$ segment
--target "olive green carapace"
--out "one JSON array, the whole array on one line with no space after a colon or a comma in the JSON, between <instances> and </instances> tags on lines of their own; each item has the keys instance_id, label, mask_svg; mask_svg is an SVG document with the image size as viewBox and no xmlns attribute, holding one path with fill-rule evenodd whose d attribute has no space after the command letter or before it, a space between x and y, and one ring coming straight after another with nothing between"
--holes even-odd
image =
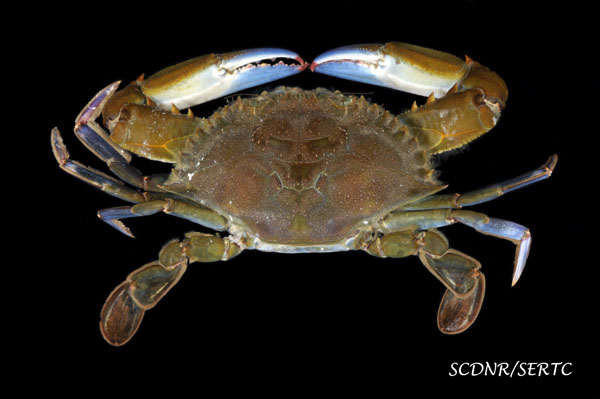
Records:
<instances>
[{"instance_id":1,"label":"olive green carapace","mask_svg":"<svg viewBox=\"0 0 600 399\"><path fill-rule=\"evenodd\" d=\"M215 113L185 144L181 158L163 188L216 211L239 219L255 235L266 241L281 244L323 244L343 241L362 221L381 216L404 204L442 189L433 178L428 156L403 123L379 106L369 104L364 98L350 97L323 89L308 91L292 88L280 88L273 92L237 101Z\"/></svg>"}]
</instances>

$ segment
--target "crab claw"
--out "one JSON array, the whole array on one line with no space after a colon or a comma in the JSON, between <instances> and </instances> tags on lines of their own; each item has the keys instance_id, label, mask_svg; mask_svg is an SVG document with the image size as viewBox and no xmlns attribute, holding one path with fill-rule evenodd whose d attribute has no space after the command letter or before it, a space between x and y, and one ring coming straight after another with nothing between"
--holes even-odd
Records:
<instances>
[{"instance_id":1,"label":"crab claw","mask_svg":"<svg viewBox=\"0 0 600 399\"><path fill-rule=\"evenodd\" d=\"M419 95L428 96L433 92L436 97L442 97L458 81L464 76L467 71L466 63L457 57L438 51L401 43L389 43L384 45L374 44L342 47L325 52L316 58L310 66L313 71L342 78L391 88Z\"/></svg>"},{"instance_id":2,"label":"crab claw","mask_svg":"<svg viewBox=\"0 0 600 399\"><path fill-rule=\"evenodd\" d=\"M450 54L418 46L394 42L383 44L371 44L342 47L325 52L316 58L310 66L312 71L342 78L395 89L427 97L433 93L436 98L441 98L457 84L457 89L479 88L483 90L487 98L499 101L503 106L508 94L505 84L499 76L467 57L463 60Z\"/></svg>"},{"instance_id":3,"label":"crab claw","mask_svg":"<svg viewBox=\"0 0 600 399\"><path fill-rule=\"evenodd\" d=\"M211 54L195 58L164 69L151 76L141 83L143 93L155 103L169 110L173 104L179 109L189 107L241 90L283 78L297 73L305 69L307 65L298 54L288 50L273 48L256 49L232 52L224 54Z\"/></svg>"}]
</instances>

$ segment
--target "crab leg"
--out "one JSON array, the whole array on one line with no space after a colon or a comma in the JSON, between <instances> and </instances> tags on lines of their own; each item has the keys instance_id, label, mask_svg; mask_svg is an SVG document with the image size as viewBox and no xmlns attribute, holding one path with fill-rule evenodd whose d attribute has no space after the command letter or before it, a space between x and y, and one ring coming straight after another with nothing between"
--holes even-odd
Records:
<instances>
[{"instance_id":1,"label":"crab leg","mask_svg":"<svg viewBox=\"0 0 600 399\"><path fill-rule=\"evenodd\" d=\"M535 170L524 174L518 177L484 188L476 190L463 194L456 193L452 194L447 194L433 195L411 204L401 209L403 210L419 210L449 208L453 208L457 209L466 206L471 206L490 201L514 190L522 188L550 177L556 165L558 159L557 155L552 155L542 166Z\"/></svg>"},{"instance_id":2,"label":"crab leg","mask_svg":"<svg viewBox=\"0 0 600 399\"><path fill-rule=\"evenodd\" d=\"M399 258L417 254L421 261L433 275L437 278L447 287L438 312L438 326L441 331L448 334L457 334L467 329L475 320L480 310L485 292L485 277L480 271L481 266L478 261L458 251L449 248L448 241L441 232L433 229L426 231L420 231L408 230L388 233L368 243L364 243L363 249L374 256Z\"/></svg>"},{"instance_id":3,"label":"crab leg","mask_svg":"<svg viewBox=\"0 0 600 399\"><path fill-rule=\"evenodd\" d=\"M531 235L529 230L525 227L516 223L500 219L491 218L484 214L466 210L446 209L415 211L392 213L382 223L383 232L391 232L415 229L424 230L445 226L458 222L467 225L482 233L511 241L517 246L515 256L512 286L516 284L522 274L531 244Z\"/></svg>"},{"instance_id":4,"label":"crab leg","mask_svg":"<svg viewBox=\"0 0 600 399\"><path fill-rule=\"evenodd\" d=\"M88 125L80 125L76 126L75 131L77 137L101 159L106 163L111 171L122 180L136 187L146 190L150 189L146 184L144 176L135 168L122 156L120 151L115 150L112 143L109 143L109 140L105 133L100 133L102 130L96 123ZM155 186L153 190L158 190Z\"/></svg>"},{"instance_id":5,"label":"crab leg","mask_svg":"<svg viewBox=\"0 0 600 399\"><path fill-rule=\"evenodd\" d=\"M101 312L100 330L103 336L108 343L116 346L120 346L128 342L136 332L143 318L145 311L154 307L179 280L186 270L189 263L196 262L214 262L220 260L228 260L239 254L242 249L228 239L201 233L188 233L182 241L174 240L168 243L161 249L158 260L145 265L131 273L124 282L117 287L108 297Z\"/></svg>"},{"instance_id":6,"label":"crab leg","mask_svg":"<svg viewBox=\"0 0 600 399\"><path fill-rule=\"evenodd\" d=\"M127 151L115 144L101 126L93 120L98 117L114 93L120 82L115 82L97 93L82 110L76 119L74 131L79 140L93 153L100 159L106 163L111 171L118 177L124 181L136 187L149 191L163 191L157 187L164 179L163 175L149 176L144 176L135 168L129 164L131 156ZM60 137L60 144L64 148L58 129L54 128L52 133L53 137ZM58 140L54 138L52 140L54 148ZM85 181L92 184L89 180L83 179ZM97 175L100 172L95 171Z\"/></svg>"},{"instance_id":7,"label":"crab leg","mask_svg":"<svg viewBox=\"0 0 600 399\"><path fill-rule=\"evenodd\" d=\"M58 129L54 128L51 133L51 143L53 152L60 168L75 177L93 186L118 198L131 202L140 202L145 200L142 193L125 185L120 181L97 170L83 165L77 161L71 160L69 154Z\"/></svg>"},{"instance_id":8,"label":"crab leg","mask_svg":"<svg viewBox=\"0 0 600 399\"><path fill-rule=\"evenodd\" d=\"M432 154L443 152L460 147L488 131L497 123L508 96L508 91L504 82L497 74L467 57L464 61L452 55L438 51L408 44L392 42L384 45L376 44L338 48L327 52L316 58L310 66L313 71L343 78L387 87L415 94L430 97L424 107L414 105L411 111L404 114L399 118L409 127L414 130L422 147Z\"/></svg>"},{"instance_id":9,"label":"crab leg","mask_svg":"<svg viewBox=\"0 0 600 399\"><path fill-rule=\"evenodd\" d=\"M179 200L167 198L168 199L158 199L139 203L133 206L118 207L105 209L98 211L98 217L103 221L115 228L127 236L134 237L130 230L119 219L147 216L162 212L185 219L217 231L221 231L226 229L228 225L227 219L215 212L206 208L189 204Z\"/></svg>"}]
</instances>

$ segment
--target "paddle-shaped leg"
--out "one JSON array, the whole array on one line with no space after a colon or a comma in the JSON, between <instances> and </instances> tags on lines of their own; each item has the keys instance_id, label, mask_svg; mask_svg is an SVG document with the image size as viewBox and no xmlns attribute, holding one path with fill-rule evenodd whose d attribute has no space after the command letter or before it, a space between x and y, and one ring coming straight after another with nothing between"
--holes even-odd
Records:
<instances>
[{"instance_id":1,"label":"paddle-shaped leg","mask_svg":"<svg viewBox=\"0 0 600 399\"><path fill-rule=\"evenodd\" d=\"M362 248L374 256L399 258L417 254L421 261L433 275L437 278L447 287L438 312L438 327L443 333L454 334L459 333L467 329L476 319L481 308L485 291L485 278L479 270L481 266L478 261L458 251L449 248L447 240L441 232L434 229L427 231L399 231L386 234Z\"/></svg>"},{"instance_id":2,"label":"paddle-shaped leg","mask_svg":"<svg viewBox=\"0 0 600 399\"><path fill-rule=\"evenodd\" d=\"M131 273L124 282L117 287L109 296L102 310L100 326L103 337L112 345L119 346L128 342L137 331L144 315L145 311L154 307L179 280L186 270L188 264L194 262L212 262L222 260L229 260L241 252L241 248L227 238L222 238L215 235L199 233L188 233L182 241L175 240L166 244L160 252L158 260L145 265Z\"/></svg>"}]
</instances>

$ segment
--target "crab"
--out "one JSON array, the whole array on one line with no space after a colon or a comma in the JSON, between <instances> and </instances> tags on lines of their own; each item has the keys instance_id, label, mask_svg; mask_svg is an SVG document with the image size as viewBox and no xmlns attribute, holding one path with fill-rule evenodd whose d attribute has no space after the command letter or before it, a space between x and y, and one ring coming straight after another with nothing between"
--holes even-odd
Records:
<instances>
[{"instance_id":1,"label":"crab","mask_svg":"<svg viewBox=\"0 0 600 399\"><path fill-rule=\"evenodd\" d=\"M461 147L495 127L509 95L505 83L497 74L466 56L464 60L449 54L417 46L394 42L343 47L325 52L308 65L297 53L282 49L266 48L203 56L169 67L145 79L143 75L119 91L117 81L97 93L76 118L74 133L91 152L104 161L116 178L71 159L57 127L51 131L51 147L60 167L69 174L133 205L99 210L99 218L126 235L134 236L122 219L165 213L197 223L215 233L191 232L162 246L158 259L132 272L109 296L101 312L100 331L107 342L118 347L133 338L147 309L153 308L180 279L191 262L225 261L247 249L291 253L361 250L373 256L399 258L415 255L446 288L437 315L438 328L445 334L461 333L473 324L481 308L486 285L479 261L450 247L448 241L438 228L456 223L467 225L479 232L508 240L516 244L512 285L519 280L531 246L531 232L522 225L461 208L493 200L503 194L549 177L558 161L555 154L538 169L488 187L461 194L438 193L448 187L437 180L432 157ZM178 110L307 70L429 97L423 105L396 116L366 99L320 88L313 90L285 87L232 101L207 118L196 118L189 109L186 115ZM172 173L145 176L130 164L133 155L173 164ZM95 121L102 114L104 128Z\"/></svg>"}]
</instances>

